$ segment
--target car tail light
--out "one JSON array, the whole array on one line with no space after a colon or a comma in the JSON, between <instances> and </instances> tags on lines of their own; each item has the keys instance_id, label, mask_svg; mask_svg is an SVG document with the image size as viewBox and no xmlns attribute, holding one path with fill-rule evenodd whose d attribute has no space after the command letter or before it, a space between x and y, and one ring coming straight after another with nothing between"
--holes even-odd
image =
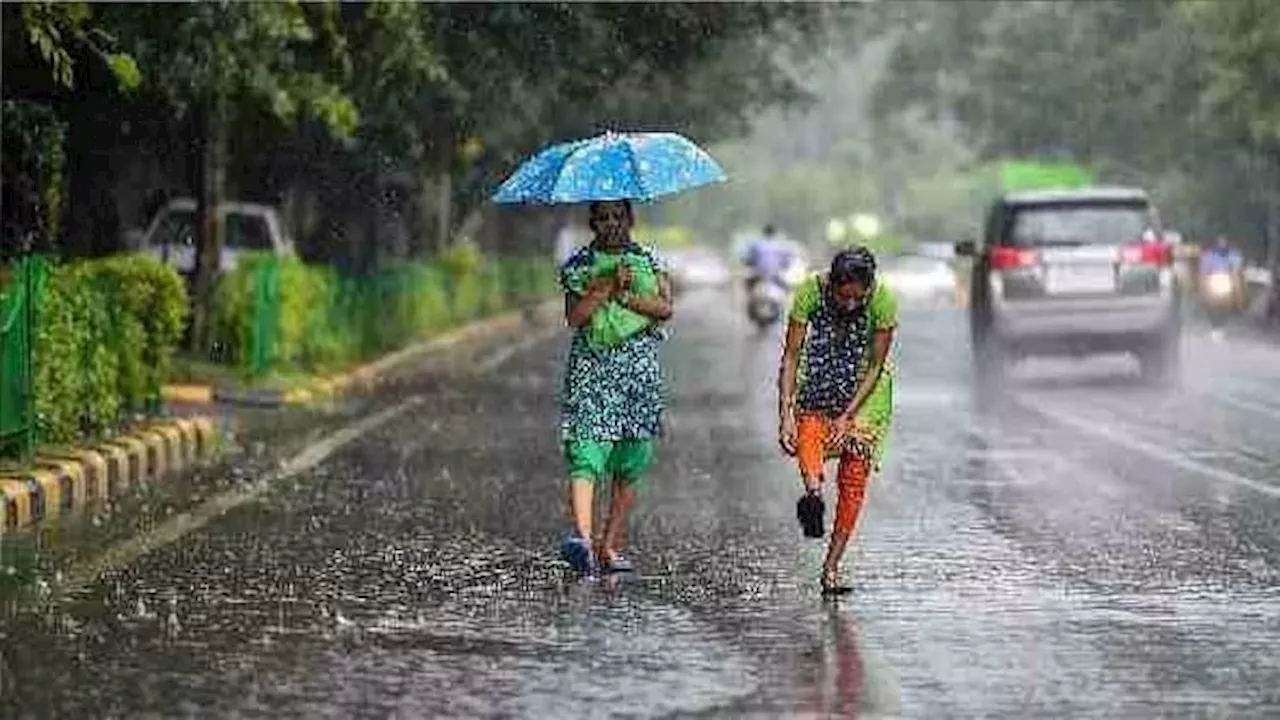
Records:
<instances>
[{"instance_id":1,"label":"car tail light","mask_svg":"<svg viewBox=\"0 0 1280 720\"><path fill-rule=\"evenodd\" d=\"M1164 267L1172 264L1172 246L1166 243L1156 242L1140 242L1125 246L1122 250L1121 257L1123 262L1127 264L1146 265Z\"/></svg>"},{"instance_id":2,"label":"car tail light","mask_svg":"<svg viewBox=\"0 0 1280 720\"><path fill-rule=\"evenodd\" d=\"M1036 265L1039 261L1039 255L1036 251L1023 248L997 246L992 248L990 255L991 269L1001 271L1022 268Z\"/></svg>"}]
</instances>

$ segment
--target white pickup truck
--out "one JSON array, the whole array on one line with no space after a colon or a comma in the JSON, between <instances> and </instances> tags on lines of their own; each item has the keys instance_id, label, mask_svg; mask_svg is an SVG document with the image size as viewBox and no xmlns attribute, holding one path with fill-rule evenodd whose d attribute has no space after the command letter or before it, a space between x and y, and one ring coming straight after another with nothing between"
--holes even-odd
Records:
<instances>
[{"instance_id":1,"label":"white pickup truck","mask_svg":"<svg viewBox=\"0 0 1280 720\"><path fill-rule=\"evenodd\" d=\"M224 231L218 272L227 272L234 268L240 254L247 251L269 251L282 257L295 254L295 244L287 232L276 210L268 205L243 202L225 202L220 205L218 210ZM163 259L185 276L193 276L195 269L197 202L191 198L175 198L161 208L144 231L135 235L132 244L135 250Z\"/></svg>"}]
</instances>

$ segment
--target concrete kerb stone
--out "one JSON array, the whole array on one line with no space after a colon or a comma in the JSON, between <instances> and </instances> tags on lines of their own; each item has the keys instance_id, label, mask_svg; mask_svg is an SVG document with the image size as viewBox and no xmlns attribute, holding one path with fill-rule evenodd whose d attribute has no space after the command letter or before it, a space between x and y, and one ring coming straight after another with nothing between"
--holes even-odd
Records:
<instances>
[{"instance_id":1,"label":"concrete kerb stone","mask_svg":"<svg viewBox=\"0 0 1280 720\"><path fill-rule=\"evenodd\" d=\"M288 390L268 389L245 389L223 386L170 385L164 388L164 397L170 401L196 405L219 403L264 408L272 408L290 405L305 405L353 393L372 390L389 374L411 362L433 354L446 351L466 342L514 330L530 320L558 310L561 301L556 300L471 323L438 336L390 353L375 361L346 372L318 379L305 386Z\"/></svg>"},{"instance_id":2,"label":"concrete kerb stone","mask_svg":"<svg viewBox=\"0 0 1280 720\"><path fill-rule=\"evenodd\" d=\"M21 472L0 473L0 501L3 505L0 534L29 529L64 515L79 513L102 502L117 498L130 488L169 474L185 472L211 459L218 448L219 429L210 417L160 421L130 434L112 439L92 448L54 448L37 454L33 467Z\"/></svg>"}]
</instances>

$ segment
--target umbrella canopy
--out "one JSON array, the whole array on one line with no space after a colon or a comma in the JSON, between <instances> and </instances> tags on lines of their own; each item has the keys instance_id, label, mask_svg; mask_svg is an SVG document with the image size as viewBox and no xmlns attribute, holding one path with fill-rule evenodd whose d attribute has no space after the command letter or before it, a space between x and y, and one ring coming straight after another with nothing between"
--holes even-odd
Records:
<instances>
[{"instance_id":1,"label":"umbrella canopy","mask_svg":"<svg viewBox=\"0 0 1280 720\"><path fill-rule=\"evenodd\" d=\"M504 204L567 204L606 200L630 200L643 202L725 180L725 172L706 152L689 140L675 133L609 133L592 138L555 145L540 152L525 163L500 187L492 200Z\"/></svg>"}]
</instances>

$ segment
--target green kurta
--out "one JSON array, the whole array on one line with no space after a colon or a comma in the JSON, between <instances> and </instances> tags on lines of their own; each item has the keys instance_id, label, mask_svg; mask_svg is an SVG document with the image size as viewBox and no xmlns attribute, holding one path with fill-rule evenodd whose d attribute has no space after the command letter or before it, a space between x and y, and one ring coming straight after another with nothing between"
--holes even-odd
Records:
<instances>
[{"instance_id":1,"label":"green kurta","mask_svg":"<svg viewBox=\"0 0 1280 720\"><path fill-rule=\"evenodd\" d=\"M865 305L853 313L841 313L825 290L821 274L814 274L797 289L789 317L792 322L806 324L807 333L800 371L798 394L799 411L806 413L817 413L835 417L847 408L872 363L871 340L876 332L897 328L897 299L882 281L875 284ZM892 422L895 366L891 353L871 393L855 414L853 438L846 450L863 457L878 467L888 438Z\"/></svg>"}]
</instances>

